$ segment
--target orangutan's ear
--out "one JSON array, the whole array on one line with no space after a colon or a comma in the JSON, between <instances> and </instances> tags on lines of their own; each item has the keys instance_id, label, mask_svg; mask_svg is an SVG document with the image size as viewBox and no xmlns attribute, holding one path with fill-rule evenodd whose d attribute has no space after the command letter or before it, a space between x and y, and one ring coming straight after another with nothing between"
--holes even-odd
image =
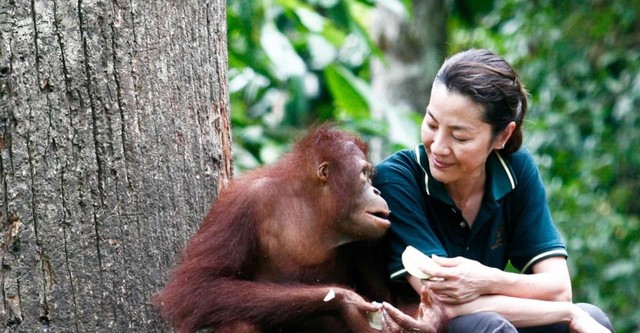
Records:
<instances>
[{"instance_id":1,"label":"orangutan's ear","mask_svg":"<svg viewBox=\"0 0 640 333\"><path fill-rule=\"evenodd\" d=\"M329 163L327 162L323 162L318 166L317 173L318 178L323 182L325 182L328 180L329 172Z\"/></svg>"}]
</instances>

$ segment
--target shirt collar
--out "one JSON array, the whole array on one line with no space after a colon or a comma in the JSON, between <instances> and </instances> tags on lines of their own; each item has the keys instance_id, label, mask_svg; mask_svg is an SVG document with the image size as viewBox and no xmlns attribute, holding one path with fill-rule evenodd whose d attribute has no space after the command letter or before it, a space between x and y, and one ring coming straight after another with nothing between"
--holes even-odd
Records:
<instances>
[{"instance_id":1,"label":"shirt collar","mask_svg":"<svg viewBox=\"0 0 640 333\"><path fill-rule=\"evenodd\" d=\"M516 187L517 181L510 164L499 152L494 150L489 156L486 163L487 180L486 189L490 189L487 193L491 194L494 200L499 200ZM426 193L444 202L452 205L454 204L447 192L443 184L432 177L430 172L428 158L424 144L419 144L415 149L416 160L424 172L424 180Z\"/></svg>"}]
</instances>

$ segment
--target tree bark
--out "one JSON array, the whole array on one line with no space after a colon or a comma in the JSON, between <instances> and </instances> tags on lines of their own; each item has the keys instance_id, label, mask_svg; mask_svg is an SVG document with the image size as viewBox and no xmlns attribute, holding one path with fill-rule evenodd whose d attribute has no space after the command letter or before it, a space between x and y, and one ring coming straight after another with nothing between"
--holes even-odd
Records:
<instances>
[{"instance_id":1,"label":"tree bark","mask_svg":"<svg viewBox=\"0 0 640 333\"><path fill-rule=\"evenodd\" d=\"M0 327L5 332L168 332L149 299L165 283L169 267L177 261L177 253L201 222L213 199L232 173L227 78L226 3L222 0L199 1L115 0L1 0L0 5L0 195L0 276L1 280Z\"/></svg>"},{"instance_id":2,"label":"tree bark","mask_svg":"<svg viewBox=\"0 0 640 333\"><path fill-rule=\"evenodd\" d=\"M412 2L412 9L411 16L400 14L380 5L376 8L372 21L372 37L380 49L384 52L386 63L379 61L373 61L373 87L376 96L380 96L390 105L399 105L414 112L423 113L428 101L432 82L443 60L446 51L447 21L448 13L445 7L445 1L437 0L416 0Z\"/></svg>"},{"instance_id":3,"label":"tree bark","mask_svg":"<svg viewBox=\"0 0 640 333\"><path fill-rule=\"evenodd\" d=\"M389 136L391 143L406 147L412 146L420 140L419 132L411 118L416 113L423 115L429 100L432 83L446 52L446 40L447 32L446 25L448 14L444 0L415 0L410 2L412 6L410 14L388 8L382 3L378 4L372 17L371 35L373 40L385 55L384 61L373 58L371 66L373 95L377 100L372 106L372 114L374 118L383 120L389 125ZM372 151L381 153L376 156L372 156L372 160L380 160L399 148L388 146L388 142L372 140Z\"/></svg>"}]
</instances>

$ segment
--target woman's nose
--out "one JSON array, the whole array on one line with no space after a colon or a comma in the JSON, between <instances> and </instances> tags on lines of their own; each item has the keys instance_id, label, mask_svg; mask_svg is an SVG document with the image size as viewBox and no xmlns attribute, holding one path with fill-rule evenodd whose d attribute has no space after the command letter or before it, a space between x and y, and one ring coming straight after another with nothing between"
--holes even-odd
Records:
<instances>
[{"instance_id":1,"label":"woman's nose","mask_svg":"<svg viewBox=\"0 0 640 333\"><path fill-rule=\"evenodd\" d=\"M434 135L432 143L431 141L430 149L434 154L443 155L447 154L449 150L448 147L447 141L441 136L443 135Z\"/></svg>"}]
</instances>

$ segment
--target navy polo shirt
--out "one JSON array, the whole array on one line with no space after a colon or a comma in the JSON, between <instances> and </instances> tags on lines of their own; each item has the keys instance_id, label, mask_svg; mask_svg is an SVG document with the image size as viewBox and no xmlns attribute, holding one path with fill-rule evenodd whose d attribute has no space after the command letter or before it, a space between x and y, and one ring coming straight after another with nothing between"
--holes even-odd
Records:
<instances>
[{"instance_id":1,"label":"navy polo shirt","mask_svg":"<svg viewBox=\"0 0 640 333\"><path fill-rule=\"evenodd\" d=\"M504 270L508 262L523 273L530 273L532 265L545 258L556 256L567 256L566 248L552 219L546 199L545 189L531 153L523 148L511 154L501 154L496 151L492 152L486 161L486 187L479 212L471 228L445 189L444 185L431 176L426 150L423 145L419 145L413 150L404 150L393 154L378 165L374 183L388 203L391 211L390 220L392 224L387 236L389 247L389 269L392 280L406 275L400 256L408 244L427 254L448 257L461 256L478 261L484 265Z\"/></svg>"}]
</instances>

